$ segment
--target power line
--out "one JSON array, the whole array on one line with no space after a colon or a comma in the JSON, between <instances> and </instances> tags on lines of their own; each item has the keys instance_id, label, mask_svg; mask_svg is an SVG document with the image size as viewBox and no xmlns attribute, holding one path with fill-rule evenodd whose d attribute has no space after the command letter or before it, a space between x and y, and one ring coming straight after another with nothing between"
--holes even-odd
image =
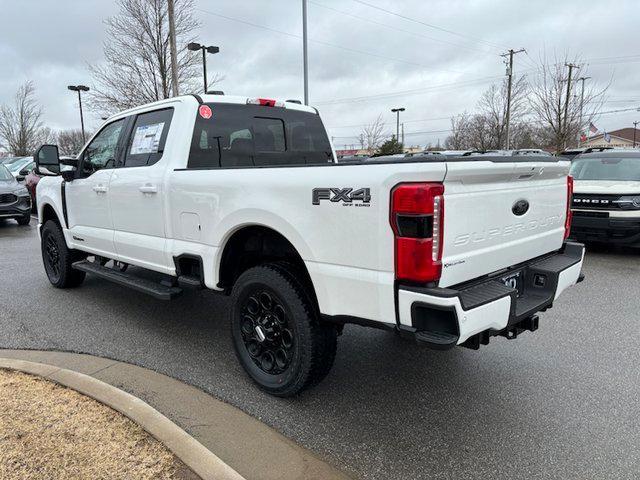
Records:
<instances>
[{"instance_id":1,"label":"power line","mask_svg":"<svg viewBox=\"0 0 640 480\"><path fill-rule=\"evenodd\" d=\"M318 105L332 105L336 104L357 102L375 99L392 98L400 96L412 95L432 92L433 91L454 89L466 87L489 82L504 77L500 75L471 80L442 84L416 89L400 91L356 97L350 97L314 102Z\"/></svg>"},{"instance_id":2,"label":"power line","mask_svg":"<svg viewBox=\"0 0 640 480\"><path fill-rule=\"evenodd\" d=\"M317 44L334 48L350 52L374 57L400 63L432 69L432 65L425 64L396 58L383 55L376 53L361 50L343 46L315 39L309 39L309 41ZM303 39L302 35L295 34L270 27L263 25L213 12L204 9L196 8L195 10L224 19L267 30L294 38ZM444 69L439 69L439 71L459 74L463 72Z\"/></svg>"},{"instance_id":3,"label":"power line","mask_svg":"<svg viewBox=\"0 0 640 480\"><path fill-rule=\"evenodd\" d=\"M361 21L380 26L393 30L405 33L410 35L453 46L475 52L482 53L488 55L492 55L491 53L478 49L428 36L408 30L403 29L387 24L353 14L322 4L312 0L308 2L317 6L340 14L346 16L357 19Z\"/></svg>"},{"instance_id":4,"label":"power line","mask_svg":"<svg viewBox=\"0 0 640 480\"><path fill-rule=\"evenodd\" d=\"M444 129L442 130L429 130L409 132L405 132L405 136L448 133L454 130L450 129ZM633 111L640 111L640 106L639 107L611 110L597 113L595 117L603 115ZM519 124L536 125L546 125L547 123L541 120L521 120ZM354 135L332 136L332 138L341 139L358 139L359 133ZM388 138L394 135L392 134L387 134L382 138ZM457 115L458 114L447 117L443 117L443 119L448 119Z\"/></svg>"},{"instance_id":5,"label":"power line","mask_svg":"<svg viewBox=\"0 0 640 480\"><path fill-rule=\"evenodd\" d=\"M640 55L636 54L632 55L620 56L607 57L593 58L586 61L593 62L599 62L605 60L616 60L635 59L640 60Z\"/></svg>"},{"instance_id":6,"label":"power line","mask_svg":"<svg viewBox=\"0 0 640 480\"><path fill-rule=\"evenodd\" d=\"M630 111L640 111L640 106L636 107L634 107L622 109L613 110L602 112L597 113L595 116L603 115L608 114L625 112Z\"/></svg>"},{"instance_id":7,"label":"power line","mask_svg":"<svg viewBox=\"0 0 640 480\"><path fill-rule=\"evenodd\" d=\"M435 25L400 14L361 0L352 0L355 2L383 12L403 19L412 22L453 35L479 42L484 43L494 48L501 49L501 46L483 39L464 34Z\"/></svg>"},{"instance_id":8,"label":"power line","mask_svg":"<svg viewBox=\"0 0 640 480\"><path fill-rule=\"evenodd\" d=\"M452 131L451 129L447 129L443 130L435 130L425 131L405 132L404 135L407 136L418 135L435 134L444 133L448 133ZM358 138L360 135L351 135L349 136L333 136L333 138L338 139L347 139ZM387 134L382 137L385 138L395 137L395 134Z\"/></svg>"},{"instance_id":9,"label":"power line","mask_svg":"<svg viewBox=\"0 0 640 480\"><path fill-rule=\"evenodd\" d=\"M449 116L445 117L438 117L421 119L417 119L403 120L403 123L413 123L431 121L448 120L452 117ZM357 124L355 125L328 126L327 128L337 129L338 128L351 128L364 127L370 124Z\"/></svg>"}]
</instances>

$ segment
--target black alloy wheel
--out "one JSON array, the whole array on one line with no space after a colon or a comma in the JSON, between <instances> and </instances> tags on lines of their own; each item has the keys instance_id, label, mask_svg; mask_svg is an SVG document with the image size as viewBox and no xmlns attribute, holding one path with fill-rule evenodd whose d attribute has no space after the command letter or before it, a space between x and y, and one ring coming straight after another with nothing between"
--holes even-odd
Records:
<instances>
[{"instance_id":1,"label":"black alloy wheel","mask_svg":"<svg viewBox=\"0 0 640 480\"><path fill-rule=\"evenodd\" d=\"M321 321L309 287L299 279L303 277L297 268L283 262L274 262L251 267L239 276L232 289L230 316L232 338L237 357L247 373L258 386L272 395L289 397L317 384L328 374L335 359L337 340L337 330L335 326Z\"/></svg>"},{"instance_id":2,"label":"black alloy wheel","mask_svg":"<svg viewBox=\"0 0 640 480\"><path fill-rule=\"evenodd\" d=\"M284 372L291 362L294 352L295 342L293 333L289 324L286 311L280 299L272 292L264 288L257 287L250 290L244 297L241 308L242 312L241 332L245 348L254 363L265 373L274 375Z\"/></svg>"},{"instance_id":3,"label":"black alloy wheel","mask_svg":"<svg viewBox=\"0 0 640 480\"><path fill-rule=\"evenodd\" d=\"M54 283L59 280L60 276L61 266L60 252L55 237L48 231L43 239L43 256L45 264L45 268L50 279Z\"/></svg>"},{"instance_id":4,"label":"black alloy wheel","mask_svg":"<svg viewBox=\"0 0 640 480\"><path fill-rule=\"evenodd\" d=\"M86 254L68 248L61 227L55 221L47 220L42 227L41 236L41 249L44 267L49 280L52 285L58 288L69 288L79 286L83 281L85 277L85 272L73 269L73 263L85 258Z\"/></svg>"}]
</instances>

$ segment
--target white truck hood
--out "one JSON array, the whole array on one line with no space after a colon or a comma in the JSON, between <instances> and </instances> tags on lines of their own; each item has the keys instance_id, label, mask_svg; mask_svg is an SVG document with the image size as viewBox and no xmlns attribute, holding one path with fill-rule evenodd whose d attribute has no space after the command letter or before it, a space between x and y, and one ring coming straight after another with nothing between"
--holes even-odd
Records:
<instances>
[{"instance_id":1,"label":"white truck hood","mask_svg":"<svg viewBox=\"0 0 640 480\"><path fill-rule=\"evenodd\" d=\"M630 194L640 194L640 182L636 181L621 181L591 180L574 180L574 193L595 194L617 194L621 195Z\"/></svg>"}]
</instances>

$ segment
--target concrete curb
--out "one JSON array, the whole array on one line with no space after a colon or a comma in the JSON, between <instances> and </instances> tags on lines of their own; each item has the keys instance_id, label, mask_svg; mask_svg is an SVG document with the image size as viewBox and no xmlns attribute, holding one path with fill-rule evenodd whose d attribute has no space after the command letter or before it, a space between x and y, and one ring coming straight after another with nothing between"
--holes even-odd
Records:
<instances>
[{"instance_id":1,"label":"concrete curb","mask_svg":"<svg viewBox=\"0 0 640 480\"><path fill-rule=\"evenodd\" d=\"M163 444L186 465L204 480L245 480L242 476L177 425L148 404L136 397L106 383L84 374L46 364L0 357L0 368L15 370L39 376L79 392L123 414L137 424Z\"/></svg>"}]
</instances>

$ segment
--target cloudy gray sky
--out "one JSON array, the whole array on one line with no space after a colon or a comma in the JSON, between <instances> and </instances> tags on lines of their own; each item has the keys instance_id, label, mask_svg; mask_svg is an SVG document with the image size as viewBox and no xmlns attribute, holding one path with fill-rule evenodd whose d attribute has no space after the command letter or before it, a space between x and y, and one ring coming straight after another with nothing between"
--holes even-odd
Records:
<instances>
[{"instance_id":1,"label":"cloudy gray sky","mask_svg":"<svg viewBox=\"0 0 640 480\"><path fill-rule=\"evenodd\" d=\"M499 54L510 48L526 48L528 53L516 56L515 74L535 75L534 64L543 54L578 55L587 63L580 73L590 76L594 85L604 86L611 82L604 111L640 107L640 56L637 33L640 16L637 0L611 0L607 2L586 2L582 0L397 0L393 2L378 0L309 0L310 101L320 110L338 148L354 142L362 126L382 112L389 132L395 129L395 119L389 108L403 106L407 144L423 144L446 138L450 115L474 110L481 93L494 82L499 82L506 71ZM93 84L86 65L103 62L102 45L107 40L103 20L118 11L114 0L0 0L0 103L9 102L19 85L29 79L34 81L47 124L56 129L79 126L76 98L65 87L71 83ZM225 76L219 87L229 94L285 98L302 98L301 0L196 0L196 14L202 25L197 35L203 43L220 45L221 53L210 58L209 69ZM640 118L640 111L603 114L596 123L599 128L610 130L628 126ZM100 124L99 115L89 115L90 127ZM396 16L375 7L397 13L414 21Z\"/></svg>"}]
</instances>

